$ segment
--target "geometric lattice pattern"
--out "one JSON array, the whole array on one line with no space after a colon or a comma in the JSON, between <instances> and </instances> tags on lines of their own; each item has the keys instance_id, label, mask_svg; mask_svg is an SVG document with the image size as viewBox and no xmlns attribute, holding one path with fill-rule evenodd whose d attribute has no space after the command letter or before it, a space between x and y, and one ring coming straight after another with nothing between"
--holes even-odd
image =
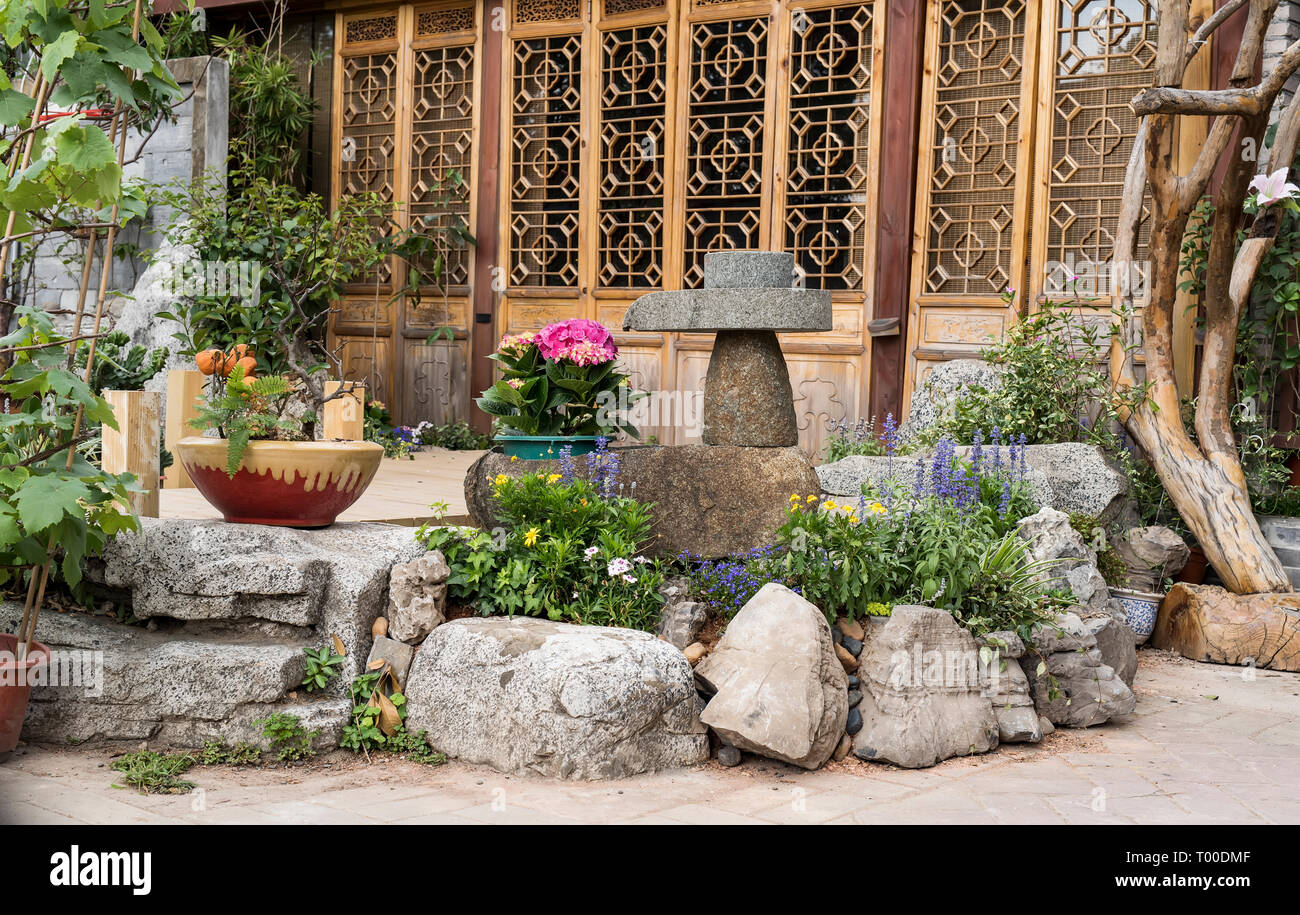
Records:
<instances>
[{"instance_id":1,"label":"geometric lattice pattern","mask_svg":"<svg viewBox=\"0 0 1300 915\"><path fill-rule=\"evenodd\" d=\"M959 0L941 3L934 105L936 127L930 156L930 199L925 228L927 243L923 291L928 294L997 295L1010 283L1013 232L1013 219L1025 31L1025 4L1020 0Z\"/></svg>"},{"instance_id":2,"label":"geometric lattice pattern","mask_svg":"<svg viewBox=\"0 0 1300 915\"><path fill-rule=\"evenodd\" d=\"M1136 93L1152 84L1156 42L1155 0L1060 0L1058 10L1052 131L1047 160L1049 195L1046 261L1064 271L1071 265L1109 263L1122 199L1122 185L1138 122L1128 105ZM1145 249L1149 225L1145 218L1139 240Z\"/></svg>"},{"instance_id":3,"label":"geometric lattice pattern","mask_svg":"<svg viewBox=\"0 0 1300 915\"><path fill-rule=\"evenodd\" d=\"M410 210L412 225L450 225L449 211L469 223L469 197L463 193L453 201L448 200L447 175L458 170L466 187L472 186L474 49L472 45L420 49L413 51L414 72L411 129ZM453 287L469 285L468 248L449 243L446 248L444 284Z\"/></svg>"},{"instance_id":4,"label":"geometric lattice pattern","mask_svg":"<svg viewBox=\"0 0 1300 915\"><path fill-rule=\"evenodd\" d=\"M512 262L510 268L510 283L519 287L573 288L578 283L578 258L581 130L580 121L582 42L578 34L516 40L513 44L514 75L511 87L512 122L511 127L512 158L510 220Z\"/></svg>"},{"instance_id":5,"label":"geometric lattice pattern","mask_svg":"<svg viewBox=\"0 0 1300 915\"><path fill-rule=\"evenodd\" d=\"M601 114L598 252L598 286L609 288L659 287L663 279L664 209L664 138L667 95L666 64L668 37L665 24L607 31L601 35Z\"/></svg>"},{"instance_id":6,"label":"geometric lattice pattern","mask_svg":"<svg viewBox=\"0 0 1300 915\"><path fill-rule=\"evenodd\" d=\"M873 38L872 6L865 4L801 11L792 18L786 210L785 215L785 249L794 253L806 288L853 290L862 289L865 259L867 207L874 204L867 193Z\"/></svg>"},{"instance_id":7,"label":"geometric lattice pattern","mask_svg":"<svg viewBox=\"0 0 1300 915\"><path fill-rule=\"evenodd\" d=\"M687 119L686 216L683 284L688 288L700 287L703 277L703 256L709 249L758 249L763 198L763 171L764 113L769 30L767 17L693 24L690 29L689 105Z\"/></svg>"},{"instance_id":8,"label":"geometric lattice pattern","mask_svg":"<svg viewBox=\"0 0 1300 915\"><path fill-rule=\"evenodd\" d=\"M341 117L342 140L345 153L340 160L340 195L372 192L387 200L393 200L394 187L395 120L397 105L397 56L394 51L343 58L341 85L342 100ZM389 280L391 269L386 260L375 275L367 278L369 284Z\"/></svg>"},{"instance_id":9,"label":"geometric lattice pattern","mask_svg":"<svg viewBox=\"0 0 1300 915\"><path fill-rule=\"evenodd\" d=\"M514 7L514 18L517 23L533 23L573 19L580 15L581 7L580 0L516 0Z\"/></svg>"}]
</instances>

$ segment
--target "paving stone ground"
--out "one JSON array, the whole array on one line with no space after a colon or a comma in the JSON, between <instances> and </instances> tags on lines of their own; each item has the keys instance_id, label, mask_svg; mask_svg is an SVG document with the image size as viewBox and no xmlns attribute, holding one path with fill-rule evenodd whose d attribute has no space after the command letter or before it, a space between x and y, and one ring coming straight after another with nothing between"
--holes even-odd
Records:
<instances>
[{"instance_id":1,"label":"paving stone ground","mask_svg":"<svg viewBox=\"0 0 1300 915\"><path fill-rule=\"evenodd\" d=\"M453 761L435 769L401 761L370 762L339 752L299 768L196 768L186 777L200 787L193 795L147 796L113 786L110 755L133 747L61 748L27 747L0 768L0 823L404 823L459 824L582 823L1212 823L1300 823L1300 675L1198 664L1144 649L1137 680L1138 708L1128 721L1083 731L1058 731L1039 746L1007 746L985 756L949 761L929 770L910 771L850 760L813 773L749 756L735 770L709 766L611 782L579 783L507 775Z\"/></svg>"}]
</instances>

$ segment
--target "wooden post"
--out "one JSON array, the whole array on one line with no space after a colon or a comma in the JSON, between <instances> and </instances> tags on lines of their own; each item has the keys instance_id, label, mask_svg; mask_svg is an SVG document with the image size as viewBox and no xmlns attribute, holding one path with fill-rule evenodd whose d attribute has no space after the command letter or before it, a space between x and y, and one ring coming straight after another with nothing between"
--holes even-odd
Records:
<instances>
[{"instance_id":1,"label":"wooden post","mask_svg":"<svg viewBox=\"0 0 1300 915\"><path fill-rule=\"evenodd\" d=\"M181 438L200 434L188 423L198 415L198 408L203 400L204 375L196 370L173 369L168 372L167 387L165 433L165 446L173 457L173 463L165 475L164 488L193 488L193 483L184 469L176 452L176 442Z\"/></svg>"},{"instance_id":2,"label":"wooden post","mask_svg":"<svg viewBox=\"0 0 1300 915\"><path fill-rule=\"evenodd\" d=\"M105 472L114 474L133 473L145 492L130 495L130 500L134 509L141 517L159 517L159 491L162 399L160 393L141 391L104 391L104 397L112 407L119 426L118 431L104 425L102 432L102 466Z\"/></svg>"},{"instance_id":3,"label":"wooden post","mask_svg":"<svg viewBox=\"0 0 1300 915\"><path fill-rule=\"evenodd\" d=\"M364 440L364 406L366 393L364 386L358 385L350 395L328 401L324 405L323 428L323 438L328 441L337 439L353 441ZM324 390L327 397L333 394L344 384L340 381L328 381Z\"/></svg>"}]
</instances>

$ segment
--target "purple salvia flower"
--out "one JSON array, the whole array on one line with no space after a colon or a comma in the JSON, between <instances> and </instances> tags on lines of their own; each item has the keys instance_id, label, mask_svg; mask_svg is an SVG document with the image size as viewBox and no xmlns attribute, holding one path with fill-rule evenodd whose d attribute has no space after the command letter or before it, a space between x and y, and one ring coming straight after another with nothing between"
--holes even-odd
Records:
<instances>
[{"instance_id":1,"label":"purple salvia flower","mask_svg":"<svg viewBox=\"0 0 1300 915\"><path fill-rule=\"evenodd\" d=\"M573 482L575 475L575 464L572 453L572 444L566 444L561 448L560 455L560 466L562 478L562 482L567 485Z\"/></svg>"},{"instance_id":2,"label":"purple salvia flower","mask_svg":"<svg viewBox=\"0 0 1300 915\"><path fill-rule=\"evenodd\" d=\"M1011 487L1010 480L1008 479L1003 481L1003 488L998 510L1000 517L1005 517L1010 505L1011 495Z\"/></svg>"},{"instance_id":3,"label":"purple salvia flower","mask_svg":"<svg viewBox=\"0 0 1300 915\"><path fill-rule=\"evenodd\" d=\"M977 429L973 434L972 440L973 444L970 453L971 466L974 474L977 478L980 474L981 470L982 446L983 442L983 434L981 430Z\"/></svg>"},{"instance_id":4,"label":"purple salvia flower","mask_svg":"<svg viewBox=\"0 0 1300 915\"><path fill-rule=\"evenodd\" d=\"M1020 482L1024 481L1027 468L1027 437L1025 433L1021 433L1018 440L1019 450L1019 460L1018 469Z\"/></svg>"}]
</instances>

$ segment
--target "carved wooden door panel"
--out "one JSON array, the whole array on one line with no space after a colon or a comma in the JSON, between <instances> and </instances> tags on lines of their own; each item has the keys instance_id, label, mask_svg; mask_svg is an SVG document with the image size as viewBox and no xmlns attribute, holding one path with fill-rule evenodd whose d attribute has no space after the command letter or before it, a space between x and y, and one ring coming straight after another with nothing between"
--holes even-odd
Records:
<instances>
[{"instance_id":1,"label":"carved wooden door panel","mask_svg":"<svg viewBox=\"0 0 1300 915\"><path fill-rule=\"evenodd\" d=\"M1083 277L1079 291L1092 301L1094 320L1110 321L1111 287L1108 266L1120 205L1120 191L1138 122L1127 105L1137 91L1151 83L1156 24L1154 0L1054 0L1040 4L995 0L931 0L922 101L922 165L918 182L906 397L941 360L973 356L1001 335L1015 316L1000 296L1008 287L1017 290L1018 307L1038 307L1045 299L1068 300L1072 276Z\"/></svg>"},{"instance_id":2,"label":"carved wooden door panel","mask_svg":"<svg viewBox=\"0 0 1300 915\"><path fill-rule=\"evenodd\" d=\"M467 188L473 185L477 144L479 5L471 0L444 0L433 3L372 8L339 14L336 35L337 77L335 91L335 197L368 191L401 203L396 216L402 226L447 224L452 213L475 230L473 194L465 193L450 201L444 199L449 175L458 171ZM411 425L426 420L438 423L468 418L472 249L446 245L443 287L422 289L419 297L393 298L409 266L394 259L363 281L348 286L343 304L330 329L330 342L342 356L347 377L367 382L371 397L386 402L398 420Z\"/></svg>"},{"instance_id":3,"label":"carved wooden door panel","mask_svg":"<svg viewBox=\"0 0 1300 915\"><path fill-rule=\"evenodd\" d=\"M828 421L856 417L864 407L869 368L866 342L874 248L875 137L878 101L870 90L883 46L883 4L837 0L734 2L727 0L517 0L509 5L502 147L505 203L501 225L505 285L500 324L514 332L568 317L590 317L618 329L627 306L644 291L700 286L703 253L718 248L772 248L793 251L805 285L834 291L835 331L784 339L805 447L820 448ZM619 333L618 342L638 388L689 393L701 389L712 338L696 335ZM690 440L682 400L663 400L639 419L644 431L664 441Z\"/></svg>"}]
</instances>

